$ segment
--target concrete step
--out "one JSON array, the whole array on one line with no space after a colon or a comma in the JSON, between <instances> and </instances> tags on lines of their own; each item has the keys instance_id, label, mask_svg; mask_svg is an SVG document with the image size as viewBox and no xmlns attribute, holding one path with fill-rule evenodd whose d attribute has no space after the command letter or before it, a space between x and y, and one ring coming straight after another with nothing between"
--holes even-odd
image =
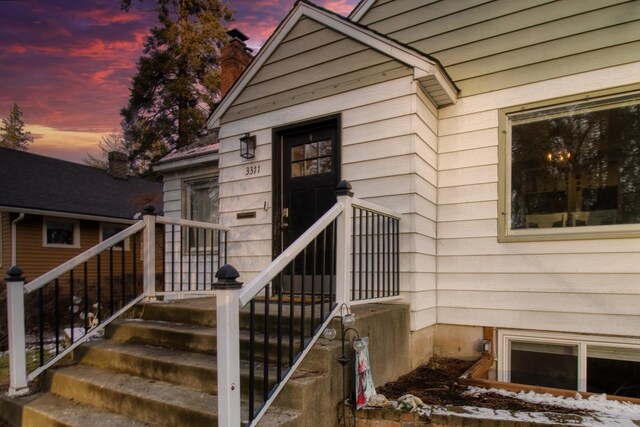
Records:
<instances>
[{"instance_id":1,"label":"concrete step","mask_svg":"<svg viewBox=\"0 0 640 427\"><path fill-rule=\"evenodd\" d=\"M184 351L190 351L214 354L216 347L216 337L214 328L204 326L153 320L146 320L131 319L113 322L105 327L105 338L118 342L138 344L169 348Z\"/></svg>"},{"instance_id":2,"label":"concrete step","mask_svg":"<svg viewBox=\"0 0 640 427\"><path fill-rule=\"evenodd\" d=\"M45 389L51 393L108 411L136 419L142 422L160 426L209 426L217 424L217 397L211 394L164 382L152 380L84 365L75 365L47 372L44 383ZM283 425L295 426L299 411L274 407L273 413L266 419L268 423L276 419Z\"/></svg>"},{"instance_id":3,"label":"concrete step","mask_svg":"<svg viewBox=\"0 0 640 427\"><path fill-rule=\"evenodd\" d=\"M212 327L216 327L216 302L215 297L207 297L167 301L169 302L153 302L138 304L133 313L134 317L146 320L162 321ZM305 322L301 322L300 304L290 305L284 302L280 326L281 331L287 332L292 329L298 333L304 324L305 331L311 330L311 321L310 314L314 311L316 318L316 325L321 311L319 304L314 305L313 310L309 303L305 308ZM265 320L265 301L256 301L255 328L263 332ZM244 307L240 313L240 329L250 329L250 307ZM276 300L272 300L271 305L271 314L269 322L269 329L273 334L279 329L275 311ZM290 317L292 311L294 320L291 328ZM325 314L330 307L326 303L324 310Z\"/></svg>"},{"instance_id":4,"label":"concrete step","mask_svg":"<svg viewBox=\"0 0 640 427\"><path fill-rule=\"evenodd\" d=\"M217 393L217 360L213 354L190 352L138 344L116 342L109 340L103 340L86 343L78 347L74 352L74 362L149 379L167 382L210 393ZM241 383L241 389L245 395L248 391L249 375L249 366L247 361L241 359L240 363ZM262 390L264 373L263 365L256 366L255 377L255 388ZM273 384L277 373L276 369L272 366L269 370L270 383Z\"/></svg>"},{"instance_id":5,"label":"concrete step","mask_svg":"<svg viewBox=\"0 0 640 427\"><path fill-rule=\"evenodd\" d=\"M208 426L217 424L217 397L211 394L172 384L143 378L84 365L76 365L48 371L44 379L44 389L57 395L104 410L131 417L143 422L161 426L187 425L192 426Z\"/></svg>"},{"instance_id":6,"label":"concrete step","mask_svg":"<svg viewBox=\"0 0 640 427\"><path fill-rule=\"evenodd\" d=\"M195 352L188 352L140 344L122 343L109 340L101 340L83 344L74 351L74 361L82 364L149 379L172 383L215 394L217 390L216 360L215 355Z\"/></svg>"},{"instance_id":7,"label":"concrete step","mask_svg":"<svg viewBox=\"0 0 640 427\"><path fill-rule=\"evenodd\" d=\"M39 393L30 396L14 399L0 398L0 412L3 418L12 425L24 427L43 427L47 426L66 427L84 427L89 426L112 427L142 427L150 425L122 415L109 412L49 393Z\"/></svg>"},{"instance_id":8,"label":"concrete step","mask_svg":"<svg viewBox=\"0 0 640 427\"><path fill-rule=\"evenodd\" d=\"M217 343L217 333L215 328L197 325L193 325L154 320L129 319L112 323L105 328L105 338L115 342L128 343L175 349L175 350L215 354ZM240 354L243 359L249 359L250 332L246 330L240 330ZM270 361L273 362L277 361L278 351L277 353L278 343L276 336L269 336L267 347ZM256 360L262 360L265 346L265 337L259 333L255 333L255 342ZM281 350L283 367L288 366L289 345L290 341L287 336L283 338ZM294 353L300 348L300 340L299 336L294 336Z\"/></svg>"}]
</instances>

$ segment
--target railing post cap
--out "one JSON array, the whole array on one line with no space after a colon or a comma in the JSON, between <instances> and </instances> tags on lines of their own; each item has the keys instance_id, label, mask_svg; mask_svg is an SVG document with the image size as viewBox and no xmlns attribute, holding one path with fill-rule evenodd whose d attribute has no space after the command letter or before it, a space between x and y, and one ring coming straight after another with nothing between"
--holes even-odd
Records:
<instances>
[{"instance_id":1,"label":"railing post cap","mask_svg":"<svg viewBox=\"0 0 640 427\"><path fill-rule=\"evenodd\" d=\"M351 191L352 187L350 183L346 180L342 180L337 184L335 192L337 196L347 196L351 197L355 194Z\"/></svg>"},{"instance_id":2,"label":"railing post cap","mask_svg":"<svg viewBox=\"0 0 640 427\"><path fill-rule=\"evenodd\" d=\"M14 265L6 272L6 282L17 282L24 281L24 277L22 276L23 272L19 267Z\"/></svg>"},{"instance_id":3,"label":"railing post cap","mask_svg":"<svg viewBox=\"0 0 640 427\"><path fill-rule=\"evenodd\" d=\"M225 264L216 272L215 277L219 280L213 283L213 288L216 290L229 290L238 289L242 288L243 283L235 280L240 276L237 270L232 266L228 264Z\"/></svg>"},{"instance_id":4,"label":"railing post cap","mask_svg":"<svg viewBox=\"0 0 640 427\"><path fill-rule=\"evenodd\" d=\"M155 208L152 204L148 204L143 207L142 212L143 215L154 215L155 213Z\"/></svg>"}]
</instances>

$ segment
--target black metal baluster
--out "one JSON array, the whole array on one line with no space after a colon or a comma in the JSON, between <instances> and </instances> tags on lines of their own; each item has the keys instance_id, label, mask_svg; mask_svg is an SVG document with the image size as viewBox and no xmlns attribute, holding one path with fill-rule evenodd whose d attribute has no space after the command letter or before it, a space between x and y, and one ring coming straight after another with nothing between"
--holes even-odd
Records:
<instances>
[{"instance_id":1,"label":"black metal baluster","mask_svg":"<svg viewBox=\"0 0 640 427\"><path fill-rule=\"evenodd\" d=\"M394 295L399 295L399 278L400 270L399 272L400 261L399 238L399 221L395 219L394 223L394 227L395 249L395 272Z\"/></svg>"},{"instance_id":2,"label":"black metal baluster","mask_svg":"<svg viewBox=\"0 0 640 427\"><path fill-rule=\"evenodd\" d=\"M180 226L179 229L179 233L180 249L179 253L180 261L180 279L179 277L180 285L180 291L183 291L183 281L184 283L183 271L184 253L185 251L183 246L185 242L185 240L183 236L183 228L185 227Z\"/></svg>"},{"instance_id":3,"label":"black metal baluster","mask_svg":"<svg viewBox=\"0 0 640 427\"><path fill-rule=\"evenodd\" d=\"M295 257L291 263L290 291L289 312L289 366L293 366L294 348L294 295L295 273Z\"/></svg>"},{"instance_id":4,"label":"black metal baluster","mask_svg":"<svg viewBox=\"0 0 640 427\"><path fill-rule=\"evenodd\" d=\"M192 290L191 283L191 274L192 254L191 229L188 229L187 236L188 259L187 272L188 272L187 283L187 290Z\"/></svg>"},{"instance_id":5,"label":"black metal baluster","mask_svg":"<svg viewBox=\"0 0 640 427\"><path fill-rule=\"evenodd\" d=\"M377 295L378 299L380 297L381 271L381 251L380 247L381 239L381 224L382 216L378 214L376 215L377 219L376 240L376 250L377 264L376 273L377 277L376 281Z\"/></svg>"},{"instance_id":6,"label":"black metal baluster","mask_svg":"<svg viewBox=\"0 0 640 427\"><path fill-rule=\"evenodd\" d=\"M44 366L44 298L43 287L38 288L39 308L39 366Z\"/></svg>"},{"instance_id":7,"label":"black metal baluster","mask_svg":"<svg viewBox=\"0 0 640 427\"><path fill-rule=\"evenodd\" d=\"M88 279L88 264L86 261L84 264L84 272L83 270L84 278L84 323L85 335L89 328L88 319L89 308Z\"/></svg>"},{"instance_id":8,"label":"black metal baluster","mask_svg":"<svg viewBox=\"0 0 640 427\"><path fill-rule=\"evenodd\" d=\"M300 351L304 350L305 326L305 287L307 268L307 249L306 246L302 253L303 257L302 273L301 278L301 284L300 297L301 295L300 304Z\"/></svg>"},{"instance_id":9,"label":"black metal baluster","mask_svg":"<svg viewBox=\"0 0 640 427\"><path fill-rule=\"evenodd\" d=\"M278 276L278 298L277 302L278 306L277 319L277 380L279 383L282 379L282 346L283 348L282 333L283 302L283 272L281 271Z\"/></svg>"},{"instance_id":10,"label":"black metal baluster","mask_svg":"<svg viewBox=\"0 0 640 427\"><path fill-rule=\"evenodd\" d=\"M133 247L132 251L133 273L133 287L134 291L133 293L134 297L137 296L138 289L137 272L137 239L136 235L132 235L132 243ZM165 262L164 257L164 253L165 251L163 247L163 266ZM163 283L164 281L164 270L164 266L163 269Z\"/></svg>"},{"instance_id":11,"label":"black metal baluster","mask_svg":"<svg viewBox=\"0 0 640 427\"><path fill-rule=\"evenodd\" d=\"M97 293L97 314L98 324L100 324L102 320L102 313L101 278L101 257L99 253L97 256Z\"/></svg>"},{"instance_id":12,"label":"black metal baluster","mask_svg":"<svg viewBox=\"0 0 640 427\"><path fill-rule=\"evenodd\" d=\"M351 241L352 251L351 255L352 259L351 271L352 275L351 298L352 300L356 300L356 294L355 296L356 288L356 255L357 251L356 247L357 243L356 238L357 235L356 230L356 222L357 214L356 207L352 205L352 232Z\"/></svg>"},{"instance_id":13,"label":"black metal baluster","mask_svg":"<svg viewBox=\"0 0 640 427\"><path fill-rule=\"evenodd\" d=\"M322 252L322 267L320 285L320 296L321 300L320 307L320 315L321 323L323 323L325 319L324 318L325 296L325 289L326 265L326 253L327 245L326 247L327 233L327 228L323 229Z\"/></svg>"},{"instance_id":14,"label":"black metal baluster","mask_svg":"<svg viewBox=\"0 0 640 427\"><path fill-rule=\"evenodd\" d=\"M114 283L113 264L113 247L109 248L109 284L110 288L109 292L110 298L110 316L113 315L114 311L114 298L113 287Z\"/></svg>"},{"instance_id":15,"label":"black metal baluster","mask_svg":"<svg viewBox=\"0 0 640 427\"><path fill-rule=\"evenodd\" d=\"M336 260L337 240L336 235L337 231L336 222L334 219L331 226L331 249L332 247L331 254L332 252L331 261L330 290L330 312L333 308L333 306L336 301L336 286L335 282L336 270Z\"/></svg>"},{"instance_id":16,"label":"black metal baluster","mask_svg":"<svg viewBox=\"0 0 640 427\"><path fill-rule=\"evenodd\" d=\"M255 299L250 300L250 315L249 360L249 419L254 420L255 400L255 330L256 326L255 311Z\"/></svg>"},{"instance_id":17,"label":"black metal baluster","mask_svg":"<svg viewBox=\"0 0 640 427\"><path fill-rule=\"evenodd\" d=\"M121 308L123 308L126 304L127 300L126 299L126 291L125 270L125 260L124 241L123 244L121 251L121 284L122 300L122 304ZM149 249L154 250L154 247Z\"/></svg>"},{"instance_id":18,"label":"black metal baluster","mask_svg":"<svg viewBox=\"0 0 640 427\"><path fill-rule=\"evenodd\" d=\"M388 216L384 218L383 226L384 230L384 236L383 240L384 244L384 252L383 256L384 262L383 287L385 296L390 296L388 285L389 285L389 273L390 269L389 256L390 251L389 250L389 218Z\"/></svg>"},{"instance_id":19,"label":"black metal baluster","mask_svg":"<svg viewBox=\"0 0 640 427\"><path fill-rule=\"evenodd\" d=\"M370 298L369 287L369 254L370 256L369 248L370 228L369 215L369 211L365 211L365 269L364 273L365 281L365 299Z\"/></svg>"},{"instance_id":20,"label":"black metal baluster","mask_svg":"<svg viewBox=\"0 0 640 427\"><path fill-rule=\"evenodd\" d=\"M208 236L207 235L209 230L205 229L203 229L203 252L204 250L203 257L203 289L206 289L207 285L207 267L209 258L207 254L207 246L208 248L207 240ZM213 270L212 272L212 278L213 276Z\"/></svg>"},{"instance_id":21,"label":"black metal baluster","mask_svg":"<svg viewBox=\"0 0 640 427\"><path fill-rule=\"evenodd\" d=\"M200 228L195 228L196 238L195 237L196 243L195 241L196 247L196 274L195 279L196 283L195 284L196 288L194 289L199 289L200 281L199 275L200 257Z\"/></svg>"},{"instance_id":22,"label":"black metal baluster","mask_svg":"<svg viewBox=\"0 0 640 427\"><path fill-rule=\"evenodd\" d=\"M362 277L363 267L363 224L363 210L359 208L359 239L358 254L359 258L358 281L358 291L359 295L357 299L362 300L363 276Z\"/></svg>"},{"instance_id":23,"label":"black metal baluster","mask_svg":"<svg viewBox=\"0 0 640 427\"><path fill-rule=\"evenodd\" d=\"M268 400L269 390L269 342L270 300L270 283L265 287L264 318L264 333L263 368L263 402L266 402Z\"/></svg>"},{"instance_id":24,"label":"black metal baluster","mask_svg":"<svg viewBox=\"0 0 640 427\"><path fill-rule=\"evenodd\" d=\"M73 270L69 270L69 279L70 287L69 285L70 313L70 332L71 344L75 343L74 342L74 308L73 310L74 304L73 298L74 296L74 277Z\"/></svg>"},{"instance_id":25,"label":"black metal baluster","mask_svg":"<svg viewBox=\"0 0 640 427\"><path fill-rule=\"evenodd\" d=\"M60 315L59 308L59 280L57 277L54 282L54 303L55 301L54 310L54 323L55 335L56 351L56 355L60 354L59 353L59 343L60 345L59 326Z\"/></svg>"},{"instance_id":26,"label":"black metal baluster","mask_svg":"<svg viewBox=\"0 0 640 427\"><path fill-rule=\"evenodd\" d=\"M175 243L175 226L173 223L171 226L171 288L172 292L175 292L175 278L176 274L175 267L175 250L176 252Z\"/></svg>"},{"instance_id":27,"label":"black metal baluster","mask_svg":"<svg viewBox=\"0 0 640 427\"><path fill-rule=\"evenodd\" d=\"M315 301L316 293L315 284L317 264L317 237L313 241L312 267L311 282L311 326L310 335L313 335L315 328Z\"/></svg>"}]
</instances>

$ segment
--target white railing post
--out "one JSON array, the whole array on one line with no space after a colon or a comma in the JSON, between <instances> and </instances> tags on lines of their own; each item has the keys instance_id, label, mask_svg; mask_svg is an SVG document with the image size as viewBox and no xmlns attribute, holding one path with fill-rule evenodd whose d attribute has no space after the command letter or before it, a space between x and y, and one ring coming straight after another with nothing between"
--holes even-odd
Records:
<instances>
[{"instance_id":1,"label":"white railing post","mask_svg":"<svg viewBox=\"0 0 640 427\"><path fill-rule=\"evenodd\" d=\"M338 304L344 303L348 304L351 300L351 263L352 227L352 202L353 196L352 187L348 181L342 180L338 185L336 189L337 202L343 206L342 214L337 218L336 231L336 297Z\"/></svg>"},{"instance_id":2,"label":"white railing post","mask_svg":"<svg viewBox=\"0 0 640 427\"><path fill-rule=\"evenodd\" d=\"M239 291L242 287L242 282L237 281L239 274L235 268L225 263L216 273L217 282L213 283L213 287L216 291L216 313L217 353L218 427L237 427L241 425L240 401L240 357L239 334Z\"/></svg>"},{"instance_id":3,"label":"white railing post","mask_svg":"<svg viewBox=\"0 0 640 427\"><path fill-rule=\"evenodd\" d=\"M7 290L7 307L8 329L9 363L10 383L8 393L9 396L19 396L28 393L26 362L25 337L24 287L24 279L21 271L17 266L13 266L7 272L6 280Z\"/></svg>"},{"instance_id":4,"label":"white railing post","mask_svg":"<svg viewBox=\"0 0 640 427\"><path fill-rule=\"evenodd\" d=\"M156 219L155 208L151 205L146 205L142 211L145 227L143 231L143 279L144 299L148 301L154 301L156 298L156 256L155 252L156 224Z\"/></svg>"}]
</instances>

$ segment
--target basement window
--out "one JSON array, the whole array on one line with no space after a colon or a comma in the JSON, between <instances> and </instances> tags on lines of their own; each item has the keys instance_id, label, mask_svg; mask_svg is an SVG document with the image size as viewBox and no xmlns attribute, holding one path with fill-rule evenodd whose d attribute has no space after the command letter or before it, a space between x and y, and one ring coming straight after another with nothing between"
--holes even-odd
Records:
<instances>
[{"instance_id":1,"label":"basement window","mask_svg":"<svg viewBox=\"0 0 640 427\"><path fill-rule=\"evenodd\" d=\"M535 333L527 331L499 331L500 348L498 366L498 379L502 381L535 386L556 388L636 398L640 398L640 341L616 338L544 333Z\"/></svg>"},{"instance_id":2,"label":"basement window","mask_svg":"<svg viewBox=\"0 0 640 427\"><path fill-rule=\"evenodd\" d=\"M620 95L584 98L578 101L503 110L503 136L501 161L505 172L501 201L501 210L505 220L501 230L501 238L563 238L584 235L609 237L613 234L624 235L639 231L640 217L640 92L630 92Z\"/></svg>"}]
</instances>

